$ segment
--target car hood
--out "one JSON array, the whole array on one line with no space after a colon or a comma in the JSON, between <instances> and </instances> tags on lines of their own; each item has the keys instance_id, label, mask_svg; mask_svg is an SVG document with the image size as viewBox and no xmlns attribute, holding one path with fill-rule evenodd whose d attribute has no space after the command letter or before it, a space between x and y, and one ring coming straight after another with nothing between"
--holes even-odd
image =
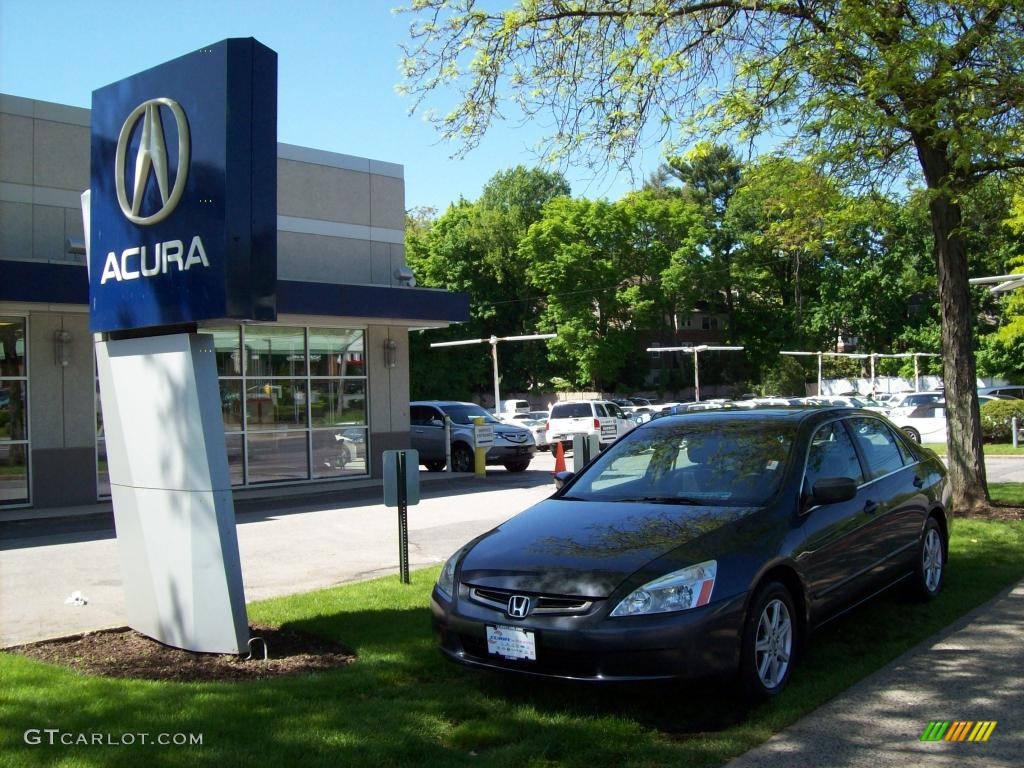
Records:
<instances>
[{"instance_id":1,"label":"car hood","mask_svg":"<svg viewBox=\"0 0 1024 768\"><path fill-rule=\"evenodd\" d=\"M529 429L524 426L516 425L506 423L492 424L495 433L520 433L529 432Z\"/></svg>"},{"instance_id":2,"label":"car hood","mask_svg":"<svg viewBox=\"0 0 1024 768\"><path fill-rule=\"evenodd\" d=\"M737 548L736 537L730 533L758 507L689 506L616 502L595 502L549 499L532 507L479 538L462 558L460 582L475 586L538 593L606 598L631 575L638 574L640 580L725 554L725 548Z\"/></svg>"}]
</instances>

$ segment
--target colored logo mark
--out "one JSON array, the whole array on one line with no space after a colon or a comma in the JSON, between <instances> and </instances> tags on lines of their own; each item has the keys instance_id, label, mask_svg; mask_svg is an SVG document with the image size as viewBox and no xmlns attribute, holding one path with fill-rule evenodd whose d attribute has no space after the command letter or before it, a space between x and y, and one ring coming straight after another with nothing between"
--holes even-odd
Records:
<instances>
[{"instance_id":1,"label":"colored logo mark","mask_svg":"<svg viewBox=\"0 0 1024 768\"><path fill-rule=\"evenodd\" d=\"M920 738L921 741L987 741L997 725L997 721L931 721Z\"/></svg>"}]
</instances>

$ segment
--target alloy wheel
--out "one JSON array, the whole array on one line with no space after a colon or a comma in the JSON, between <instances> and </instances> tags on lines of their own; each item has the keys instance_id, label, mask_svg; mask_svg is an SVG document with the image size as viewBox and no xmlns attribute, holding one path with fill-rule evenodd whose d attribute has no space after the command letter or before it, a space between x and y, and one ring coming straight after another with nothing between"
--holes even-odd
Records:
<instances>
[{"instance_id":1,"label":"alloy wheel","mask_svg":"<svg viewBox=\"0 0 1024 768\"><path fill-rule=\"evenodd\" d=\"M930 592L934 592L938 589L941 582L943 565L943 549L940 534L933 526L928 529L922 551L922 571L926 589Z\"/></svg>"},{"instance_id":2,"label":"alloy wheel","mask_svg":"<svg viewBox=\"0 0 1024 768\"><path fill-rule=\"evenodd\" d=\"M781 599L772 599L764 608L759 619L754 648L756 670L762 684L768 690L778 687L784 680L790 664L792 649L793 633L792 620L788 607Z\"/></svg>"}]
</instances>

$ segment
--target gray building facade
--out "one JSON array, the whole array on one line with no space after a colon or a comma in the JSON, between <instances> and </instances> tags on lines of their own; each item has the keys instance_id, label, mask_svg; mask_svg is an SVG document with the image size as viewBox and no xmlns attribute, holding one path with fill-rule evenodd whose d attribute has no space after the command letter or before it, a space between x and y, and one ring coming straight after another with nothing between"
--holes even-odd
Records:
<instances>
[{"instance_id":1,"label":"gray building facade","mask_svg":"<svg viewBox=\"0 0 1024 768\"><path fill-rule=\"evenodd\" d=\"M310 485L326 490L379 479L382 451L409 445L408 329L443 326L468 319L467 296L413 287L404 259L404 178L400 165L279 143L278 148L278 321L269 324L219 322L198 328L215 336L226 438L233 485L240 495ZM93 339L88 326L88 293L80 196L90 183L89 110L0 94L0 507L41 508L92 503L108 497L102 419L98 404Z\"/></svg>"}]
</instances>

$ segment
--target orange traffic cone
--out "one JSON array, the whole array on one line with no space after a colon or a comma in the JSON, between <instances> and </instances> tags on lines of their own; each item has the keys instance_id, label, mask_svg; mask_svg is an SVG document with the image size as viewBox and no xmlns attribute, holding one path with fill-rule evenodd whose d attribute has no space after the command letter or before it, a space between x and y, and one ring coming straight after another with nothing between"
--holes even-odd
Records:
<instances>
[{"instance_id":1,"label":"orange traffic cone","mask_svg":"<svg viewBox=\"0 0 1024 768\"><path fill-rule=\"evenodd\" d=\"M558 439L554 450L555 462L554 473L563 472L567 469L565 460L564 449L562 441Z\"/></svg>"}]
</instances>

